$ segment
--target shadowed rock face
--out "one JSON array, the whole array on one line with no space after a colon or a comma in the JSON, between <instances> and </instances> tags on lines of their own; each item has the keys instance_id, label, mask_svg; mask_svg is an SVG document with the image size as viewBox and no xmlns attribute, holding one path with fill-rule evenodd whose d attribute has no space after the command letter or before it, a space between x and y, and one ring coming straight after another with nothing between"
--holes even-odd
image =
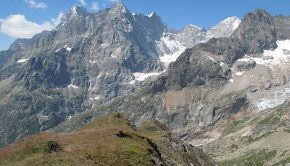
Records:
<instances>
[{"instance_id":1,"label":"shadowed rock face","mask_svg":"<svg viewBox=\"0 0 290 166\"><path fill-rule=\"evenodd\" d=\"M70 83L70 74L68 71L68 66L66 65L66 61L65 56L57 55L52 55L52 56L44 58L45 57L34 57L30 59L29 60L22 69L15 77L14 81L17 82L23 81L24 85L24 87L28 89L30 91L37 89L41 87L45 88L49 88L64 87Z\"/></svg>"}]
</instances>

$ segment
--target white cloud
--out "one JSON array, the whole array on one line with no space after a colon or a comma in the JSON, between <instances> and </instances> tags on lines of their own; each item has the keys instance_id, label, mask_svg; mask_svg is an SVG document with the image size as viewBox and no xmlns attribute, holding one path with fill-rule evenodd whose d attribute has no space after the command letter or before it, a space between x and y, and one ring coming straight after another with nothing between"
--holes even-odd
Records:
<instances>
[{"instance_id":1,"label":"white cloud","mask_svg":"<svg viewBox=\"0 0 290 166\"><path fill-rule=\"evenodd\" d=\"M77 0L81 3L80 4L84 6L88 4L84 1L86 0Z\"/></svg>"},{"instance_id":2,"label":"white cloud","mask_svg":"<svg viewBox=\"0 0 290 166\"><path fill-rule=\"evenodd\" d=\"M98 3L94 1L91 3L91 8L94 10L100 10L100 7Z\"/></svg>"},{"instance_id":3,"label":"white cloud","mask_svg":"<svg viewBox=\"0 0 290 166\"><path fill-rule=\"evenodd\" d=\"M52 18L52 23L55 27L61 22L63 15L64 17L64 12L63 14L62 10L56 18Z\"/></svg>"},{"instance_id":4,"label":"white cloud","mask_svg":"<svg viewBox=\"0 0 290 166\"><path fill-rule=\"evenodd\" d=\"M49 31L54 29L60 22L63 15L62 11L58 16L57 18L53 18L50 22L45 22L42 24L38 24L31 21L27 20L25 16L20 14L12 15L11 15L4 19L0 19L0 32L1 32L9 36L16 38L30 38L32 37L36 34L41 32L45 30L47 30Z\"/></svg>"},{"instance_id":5,"label":"white cloud","mask_svg":"<svg viewBox=\"0 0 290 166\"><path fill-rule=\"evenodd\" d=\"M37 2L34 0L25 0L25 1L28 5L28 7L33 8L43 8L41 9L47 8L47 4L46 4L42 2Z\"/></svg>"}]
</instances>

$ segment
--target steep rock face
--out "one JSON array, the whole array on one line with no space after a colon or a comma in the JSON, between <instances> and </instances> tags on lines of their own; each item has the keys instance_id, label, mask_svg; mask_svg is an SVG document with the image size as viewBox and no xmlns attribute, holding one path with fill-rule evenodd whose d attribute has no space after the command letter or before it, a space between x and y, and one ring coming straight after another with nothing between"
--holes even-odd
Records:
<instances>
[{"instance_id":1,"label":"steep rock face","mask_svg":"<svg viewBox=\"0 0 290 166\"><path fill-rule=\"evenodd\" d=\"M55 56L43 57L34 57L30 59L29 60L22 69L15 77L14 81L17 82L23 81L24 87L31 91L41 87L48 88L64 87L70 83L70 73L68 72L68 68L66 64L66 61L65 56L57 55L53 55Z\"/></svg>"},{"instance_id":2,"label":"steep rock face","mask_svg":"<svg viewBox=\"0 0 290 166\"><path fill-rule=\"evenodd\" d=\"M95 14L89 14L82 7L76 6L70 9L56 29L50 32L46 31L36 35L30 39L18 39L13 43L8 51L1 52L1 64L0 68L1 88L0 102L1 108L1 119L8 117L1 125L5 126L1 132L1 145L6 144L27 134L35 133L53 126L70 117L95 105L109 101L113 98L133 92L136 86L129 83L134 79L133 72L146 72L163 70L163 64L158 61L158 56L151 41L145 40L149 30L153 31L154 27L159 23L160 29L152 34L156 39L164 27L160 17L156 16L136 20L124 5L118 4L112 8ZM16 117L27 120L20 120L18 125L23 127L17 129L9 130L17 121ZM144 30L144 23L147 27ZM11 101L20 101L15 103Z\"/></svg>"},{"instance_id":3,"label":"steep rock face","mask_svg":"<svg viewBox=\"0 0 290 166\"><path fill-rule=\"evenodd\" d=\"M258 10L254 13L250 13L246 15L238 30L234 32L233 36L241 40L243 46L244 46L248 53L253 53L251 54L263 52L264 49L268 49L275 48L276 46L275 41L276 43L276 32L274 22L274 18L270 14L265 11L261 10Z\"/></svg>"},{"instance_id":4,"label":"steep rock face","mask_svg":"<svg viewBox=\"0 0 290 166\"><path fill-rule=\"evenodd\" d=\"M276 33L277 38L281 40L289 39L290 34L289 33L289 22L290 22L289 20L290 18L286 16L278 16L274 17L274 22Z\"/></svg>"},{"instance_id":5,"label":"steep rock face","mask_svg":"<svg viewBox=\"0 0 290 166\"><path fill-rule=\"evenodd\" d=\"M171 89L181 89L189 85L199 86L206 84L210 84L218 86L218 83L226 80L226 71L224 71L218 63L211 59L210 55L206 56L206 53L195 49L188 49L180 56L178 60L170 65L167 71L167 76L166 88ZM204 56L199 57L203 54Z\"/></svg>"}]
</instances>

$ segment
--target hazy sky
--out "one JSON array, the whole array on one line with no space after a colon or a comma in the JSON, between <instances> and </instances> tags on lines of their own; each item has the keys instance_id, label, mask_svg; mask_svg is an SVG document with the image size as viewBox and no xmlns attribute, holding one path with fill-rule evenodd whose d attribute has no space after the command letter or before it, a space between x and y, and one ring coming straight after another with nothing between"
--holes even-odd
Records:
<instances>
[{"instance_id":1,"label":"hazy sky","mask_svg":"<svg viewBox=\"0 0 290 166\"><path fill-rule=\"evenodd\" d=\"M224 19L230 16L236 16L243 18L244 14L259 9L264 9L274 15L280 14L290 16L290 0L199 0L121 0L131 12L149 14L152 10L162 17L164 23L175 29L180 29L189 23L202 27L207 28L212 26ZM76 4L82 5L90 12L95 12L110 7L119 0L0 0L0 50L7 49L12 42L17 38L29 38L37 32L41 32L43 30L51 30L59 21L62 15L72 6Z\"/></svg>"}]
</instances>

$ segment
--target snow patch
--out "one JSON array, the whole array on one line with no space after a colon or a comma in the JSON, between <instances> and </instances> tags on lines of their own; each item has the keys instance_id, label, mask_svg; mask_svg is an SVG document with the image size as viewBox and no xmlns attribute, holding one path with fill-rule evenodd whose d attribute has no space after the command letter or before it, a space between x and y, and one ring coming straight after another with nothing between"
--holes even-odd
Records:
<instances>
[{"instance_id":1,"label":"snow patch","mask_svg":"<svg viewBox=\"0 0 290 166\"><path fill-rule=\"evenodd\" d=\"M59 52L61 49L62 48L60 48L56 50L55 53Z\"/></svg>"},{"instance_id":2,"label":"snow patch","mask_svg":"<svg viewBox=\"0 0 290 166\"><path fill-rule=\"evenodd\" d=\"M237 77L238 76L242 76L243 74L243 72L236 72Z\"/></svg>"},{"instance_id":3,"label":"snow patch","mask_svg":"<svg viewBox=\"0 0 290 166\"><path fill-rule=\"evenodd\" d=\"M71 84L67 86L69 87L68 88L78 89L79 87L75 85Z\"/></svg>"},{"instance_id":4,"label":"snow patch","mask_svg":"<svg viewBox=\"0 0 290 166\"><path fill-rule=\"evenodd\" d=\"M176 40L175 40L173 36L169 34L163 34L164 36L159 40L161 41L156 41L157 45L157 47L160 51L161 53L160 58L159 58L161 62L163 62L167 67L169 63L176 61L176 60L179 56L179 55L185 51L186 47L184 47L181 43Z\"/></svg>"},{"instance_id":5,"label":"snow patch","mask_svg":"<svg viewBox=\"0 0 290 166\"><path fill-rule=\"evenodd\" d=\"M237 61L242 62L250 62L251 60L249 57L245 56L245 57L237 60Z\"/></svg>"},{"instance_id":6,"label":"snow patch","mask_svg":"<svg viewBox=\"0 0 290 166\"><path fill-rule=\"evenodd\" d=\"M66 116L66 120L71 120L72 118L72 116L70 114L67 118Z\"/></svg>"},{"instance_id":7,"label":"snow patch","mask_svg":"<svg viewBox=\"0 0 290 166\"><path fill-rule=\"evenodd\" d=\"M282 104L290 97L290 87L289 87L275 91L273 95L270 95L266 98L261 99L256 103L257 111L262 111L269 108L273 108Z\"/></svg>"},{"instance_id":8,"label":"snow patch","mask_svg":"<svg viewBox=\"0 0 290 166\"><path fill-rule=\"evenodd\" d=\"M218 63L221 65L219 66L224 66L224 63L222 62Z\"/></svg>"},{"instance_id":9,"label":"snow patch","mask_svg":"<svg viewBox=\"0 0 290 166\"><path fill-rule=\"evenodd\" d=\"M72 49L72 48L66 45L62 48L65 48L69 53Z\"/></svg>"},{"instance_id":10,"label":"snow patch","mask_svg":"<svg viewBox=\"0 0 290 166\"><path fill-rule=\"evenodd\" d=\"M97 61L89 61L89 63L93 63L91 64L97 63Z\"/></svg>"},{"instance_id":11,"label":"snow patch","mask_svg":"<svg viewBox=\"0 0 290 166\"><path fill-rule=\"evenodd\" d=\"M157 76L161 74L162 73L151 72L153 73L145 73L135 72L137 73L133 73L133 74L135 78L135 80L139 81L143 81L147 78L151 76Z\"/></svg>"},{"instance_id":12,"label":"snow patch","mask_svg":"<svg viewBox=\"0 0 290 166\"><path fill-rule=\"evenodd\" d=\"M171 62L177 61L176 60L183 52L183 50L179 50L181 51L177 51L171 54L165 54L161 57L159 58L161 62L162 62L166 65L164 66L168 66Z\"/></svg>"},{"instance_id":13,"label":"snow patch","mask_svg":"<svg viewBox=\"0 0 290 166\"><path fill-rule=\"evenodd\" d=\"M90 100L98 100L102 97L98 95L94 97L90 97Z\"/></svg>"},{"instance_id":14,"label":"snow patch","mask_svg":"<svg viewBox=\"0 0 290 166\"><path fill-rule=\"evenodd\" d=\"M29 60L27 59L29 58L23 58L25 59L21 59L17 60L17 63L24 63Z\"/></svg>"},{"instance_id":15,"label":"snow patch","mask_svg":"<svg viewBox=\"0 0 290 166\"><path fill-rule=\"evenodd\" d=\"M232 83L235 81L232 79L228 80Z\"/></svg>"},{"instance_id":16,"label":"snow patch","mask_svg":"<svg viewBox=\"0 0 290 166\"><path fill-rule=\"evenodd\" d=\"M70 52L72 48L68 47L65 49L69 52Z\"/></svg>"},{"instance_id":17,"label":"snow patch","mask_svg":"<svg viewBox=\"0 0 290 166\"><path fill-rule=\"evenodd\" d=\"M148 15L146 16L151 17L154 15L154 12L152 12Z\"/></svg>"}]
</instances>

